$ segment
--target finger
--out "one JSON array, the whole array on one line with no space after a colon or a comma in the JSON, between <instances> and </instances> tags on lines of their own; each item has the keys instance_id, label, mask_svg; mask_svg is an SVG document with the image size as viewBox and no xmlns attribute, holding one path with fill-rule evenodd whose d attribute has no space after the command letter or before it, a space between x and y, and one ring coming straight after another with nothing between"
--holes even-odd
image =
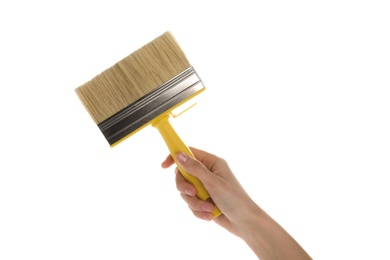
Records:
<instances>
[{"instance_id":1,"label":"finger","mask_svg":"<svg viewBox=\"0 0 390 260\"><path fill-rule=\"evenodd\" d=\"M186 171L190 174L200 179L200 180L206 188L207 189L208 184L211 184L218 181L219 180L215 180L216 176L209 171L201 162L194 158L193 158L182 152L179 152L176 156L176 158L178 162L183 168Z\"/></svg>"},{"instance_id":2,"label":"finger","mask_svg":"<svg viewBox=\"0 0 390 260\"><path fill-rule=\"evenodd\" d=\"M197 192L196 188L191 184L187 182L177 168L176 169L177 173L176 174L176 186L178 191L182 193L186 194L190 196L195 196Z\"/></svg>"},{"instance_id":3,"label":"finger","mask_svg":"<svg viewBox=\"0 0 390 260\"><path fill-rule=\"evenodd\" d=\"M216 175L221 177L225 179L234 180L235 180L235 177L231 174L229 166L225 159L222 158L215 155L193 147L190 147L190 148L194 155L196 159L200 161L207 169Z\"/></svg>"},{"instance_id":4,"label":"finger","mask_svg":"<svg viewBox=\"0 0 390 260\"><path fill-rule=\"evenodd\" d=\"M196 197L187 195L182 193L181 192L181 196L183 199L193 211L209 213L211 213L215 207L213 203L206 201L201 200Z\"/></svg>"},{"instance_id":5,"label":"finger","mask_svg":"<svg viewBox=\"0 0 390 260\"><path fill-rule=\"evenodd\" d=\"M215 155L199 149L193 147L189 147L191 151L194 155L196 159L200 161L206 168L211 170L216 161L218 161L219 157Z\"/></svg>"},{"instance_id":6,"label":"finger","mask_svg":"<svg viewBox=\"0 0 390 260\"><path fill-rule=\"evenodd\" d=\"M212 214L207 212L203 212L197 211L192 210L193 213L197 218L202 219L208 221L210 221L214 219Z\"/></svg>"},{"instance_id":7,"label":"finger","mask_svg":"<svg viewBox=\"0 0 390 260\"><path fill-rule=\"evenodd\" d=\"M168 155L165 160L161 163L161 167L165 169L170 167L170 166L174 164L174 160L171 155Z\"/></svg>"}]
</instances>

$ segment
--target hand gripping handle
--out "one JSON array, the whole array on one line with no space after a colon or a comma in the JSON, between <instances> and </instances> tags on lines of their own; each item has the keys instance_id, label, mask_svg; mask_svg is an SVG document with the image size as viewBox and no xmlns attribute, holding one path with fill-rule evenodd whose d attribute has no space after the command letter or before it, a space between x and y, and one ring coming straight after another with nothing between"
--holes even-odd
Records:
<instances>
[{"instance_id":1,"label":"hand gripping handle","mask_svg":"<svg viewBox=\"0 0 390 260\"><path fill-rule=\"evenodd\" d=\"M189 182L194 185L197 191L196 197L205 201L211 197L199 179L185 171L176 160L176 154L179 152L183 152L187 154L193 158L195 158L193 154L190 150L184 143L173 128L169 121L169 115L165 115L161 119L157 121L152 124L153 127L157 128L164 140L169 150L171 155L184 178ZM220 210L215 206L212 214L214 218L222 214Z\"/></svg>"}]
</instances>

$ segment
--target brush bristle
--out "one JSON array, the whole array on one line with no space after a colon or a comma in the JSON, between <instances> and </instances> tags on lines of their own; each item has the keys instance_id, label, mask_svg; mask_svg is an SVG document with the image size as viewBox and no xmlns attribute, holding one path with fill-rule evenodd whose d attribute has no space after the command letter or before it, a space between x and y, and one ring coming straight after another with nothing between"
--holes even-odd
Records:
<instances>
[{"instance_id":1,"label":"brush bristle","mask_svg":"<svg viewBox=\"0 0 390 260\"><path fill-rule=\"evenodd\" d=\"M155 89L191 66L185 55L173 36L170 32L166 32L145 45L101 73L75 90L82 103L96 124L98 124Z\"/></svg>"}]
</instances>

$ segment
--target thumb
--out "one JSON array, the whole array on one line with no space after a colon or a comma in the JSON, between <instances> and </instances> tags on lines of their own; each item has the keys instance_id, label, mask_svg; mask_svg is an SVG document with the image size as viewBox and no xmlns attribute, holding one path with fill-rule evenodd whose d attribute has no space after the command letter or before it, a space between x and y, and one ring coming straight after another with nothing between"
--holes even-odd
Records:
<instances>
[{"instance_id":1,"label":"thumb","mask_svg":"<svg viewBox=\"0 0 390 260\"><path fill-rule=\"evenodd\" d=\"M176 154L177 163L178 162L182 168L190 174L196 177L202 182L206 189L207 189L209 183L212 183L210 179L214 177L211 173L201 162L185 153L181 152L180 152Z\"/></svg>"}]
</instances>

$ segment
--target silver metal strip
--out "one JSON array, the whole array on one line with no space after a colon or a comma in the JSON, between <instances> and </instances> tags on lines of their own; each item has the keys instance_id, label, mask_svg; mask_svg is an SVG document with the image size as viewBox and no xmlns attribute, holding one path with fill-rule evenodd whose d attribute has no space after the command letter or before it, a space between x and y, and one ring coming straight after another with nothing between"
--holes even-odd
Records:
<instances>
[{"instance_id":1,"label":"silver metal strip","mask_svg":"<svg viewBox=\"0 0 390 260\"><path fill-rule=\"evenodd\" d=\"M139 99L99 124L97 125L111 146L112 145L135 131L139 128L145 125L158 116L170 110L175 106L187 98L204 88L203 84L193 67L190 67L162 85L150 93Z\"/></svg>"}]
</instances>

